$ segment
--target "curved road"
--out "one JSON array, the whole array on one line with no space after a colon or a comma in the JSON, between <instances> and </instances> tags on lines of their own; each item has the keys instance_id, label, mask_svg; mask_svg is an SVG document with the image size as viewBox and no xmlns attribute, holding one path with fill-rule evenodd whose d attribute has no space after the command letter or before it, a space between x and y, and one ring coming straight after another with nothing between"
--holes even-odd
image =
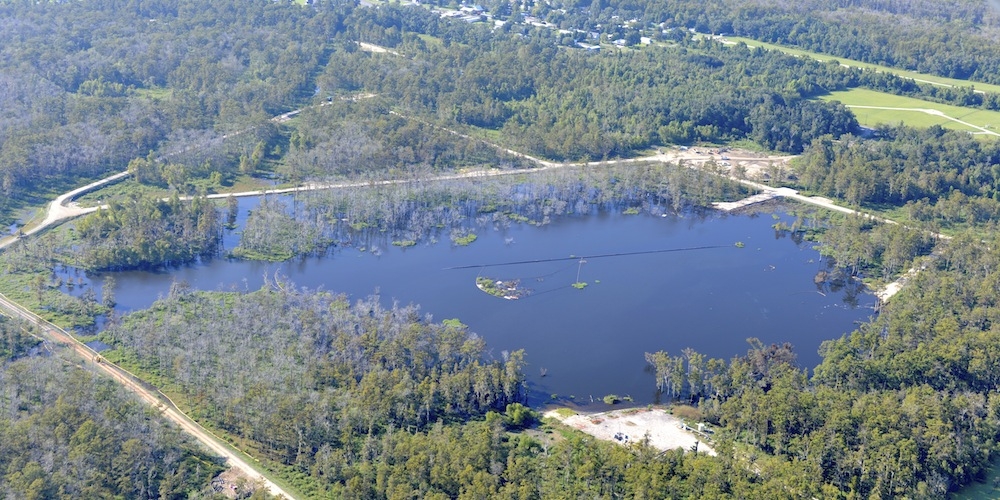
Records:
<instances>
[{"instance_id":1,"label":"curved road","mask_svg":"<svg viewBox=\"0 0 1000 500\"><path fill-rule=\"evenodd\" d=\"M334 183L309 183L298 187L212 194L208 195L208 199L224 199L230 197L251 197L272 194L287 194L308 191L389 185L523 174L561 168L586 166L591 167L649 162L672 162L683 161L694 168L716 158L711 155L692 152L670 152L635 158L589 162L574 162L562 163L548 161L496 145L490 144L505 153L531 161L540 167L505 170L476 170L453 174L444 174L418 179L399 179L355 181ZM48 205L46 217L42 222L26 231L25 236L35 234L67 220L96 211L107 206L81 207L72 202L77 197L130 176L126 170L60 195ZM791 156L778 156L754 157L732 157L729 161L787 161ZM14 237L0 238L0 250L17 241ZM449 130L453 134L472 140L482 140ZM775 190L767 186L750 183L759 189ZM185 196L181 200L189 200L193 197Z\"/></svg>"},{"instance_id":2,"label":"curved road","mask_svg":"<svg viewBox=\"0 0 1000 500\"><path fill-rule=\"evenodd\" d=\"M231 466L238 468L251 478L260 482L273 494L290 498L295 498L251 467L242 457L223 444L219 438L183 413L165 397L145 387L140 380L121 368L105 361L95 352L59 328L17 304L0 295L0 307L41 327L47 341L69 347L83 359L131 390L212 451L225 458ZM397 179L344 182L338 183L312 183L292 188L214 194L207 196L212 199L258 196L269 194L284 194L306 191L336 189L514 175L569 167L588 166L592 167L649 162L682 162L695 169L708 162L725 158L695 151L669 151L639 158L577 163L550 162L448 129L443 129L459 136L487 143L508 154L528 160L539 167L505 170L478 170L452 174L444 174L422 179ZM35 234L69 219L98 210L104 207L80 207L72 202L76 197L125 178L130 174L126 171L108 177L60 195L48 205L46 217L41 223L27 231L25 235ZM719 174L763 192L832 210L875 218L874 216L836 205L831 200L819 197L807 197L790 188L776 188L744 179L735 178L725 173ZM788 161L791 156L735 156L724 159L734 163L751 162ZM297 110L273 119L282 121L288 120L301 110ZM0 250L14 242L17 238L8 238L0 242Z\"/></svg>"},{"instance_id":3,"label":"curved road","mask_svg":"<svg viewBox=\"0 0 1000 500\"><path fill-rule=\"evenodd\" d=\"M46 342L69 347L87 365L98 369L129 389L213 452L226 459L230 466L237 468L279 497L295 498L249 465L242 456L233 451L220 439L182 412L165 396L146 387L141 380L118 366L107 362L97 353L61 329L0 294L0 308L39 327ZM212 199L258 196L269 194L284 194L305 191L335 189L522 174L575 166L598 166L648 162L686 162L692 169L718 158L693 151L681 152L672 151L638 158L592 162L562 163L548 161L424 121L424 123L470 140L476 140L489 144L503 152L536 163L537 168L502 170L479 170L453 174L445 174L423 179L397 179L332 183L313 183L293 188L214 194L207 196ZM115 174L60 195L48 205L46 216L42 222L24 232L25 236L33 235L62 222L106 207L82 207L72 202L77 197L128 177L129 171ZM793 189L773 187L723 174L719 174L763 192L840 212L876 217L837 205L829 199L803 196ZM728 157L731 162L750 161L787 161L790 156ZM924 109L911 109L946 118L993 135L999 134L948 116L936 110ZM283 123L295 117L306 107L271 118L272 122ZM0 249L7 247L18 239L10 237L0 239ZM876 218L884 222L895 223L886 219ZM236 135L247 131L239 131L228 136ZM865 109L869 106L851 106Z\"/></svg>"},{"instance_id":4,"label":"curved road","mask_svg":"<svg viewBox=\"0 0 1000 500\"><path fill-rule=\"evenodd\" d=\"M678 151L673 150L638 158L588 162L551 162L412 117L407 117L467 139L485 143L507 154L535 163L539 167L505 170L476 170L453 174L443 174L421 179L397 179L357 181L333 183L311 183L292 188L270 189L231 193L208 194L208 199L222 199L230 197L252 197L270 194L286 194L308 191L391 185L523 174L568 167L591 167L648 162L683 162L694 169L710 161L725 160L735 163L746 162L786 162L793 156L736 156L731 158L703 153L696 150ZM98 210L107 206L82 208L71 201L76 197L129 176L127 171L116 174L63 194L49 204L47 214L44 221L24 233L30 235L69 219ZM890 224L897 224L891 220L841 206L826 198L815 196L805 196L790 188L777 188L724 173L717 174L753 188L772 197L781 197L839 212L864 216ZM879 108L918 111L946 118L993 135L999 134L948 116L938 110L918 108ZM887 299L902 286L898 283L893 283L879 295ZM272 121L283 122L298 114L301 109L273 117ZM12 244L17 238L9 237L0 240L0 250ZM930 233L940 239L951 239L945 235ZM877 108L868 106L851 106L862 108ZM403 116L393 110L389 113ZM186 201L192 197L181 197Z\"/></svg>"},{"instance_id":5,"label":"curved road","mask_svg":"<svg viewBox=\"0 0 1000 500\"><path fill-rule=\"evenodd\" d=\"M636 158L590 162L562 163L547 161L488 142L505 153L531 161L539 167L504 170L476 170L452 174L443 174L421 179L397 179L356 181L333 183L310 183L298 187L215 194L207 195L208 199L224 199L230 197L253 197L271 194L287 194L309 191L354 188L501 176L531 173L569 167L593 167L648 162L683 162L691 168L697 168L708 162L723 158L695 151L674 151ZM51 202L45 220L25 233L28 236L65 220L98 210L107 206L82 208L71 202L75 197L127 177L129 172L122 172L66 193ZM761 199L780 197L838 212L866 217L888 224L897 224L892 220L838 205L828 198L800 195L797 190L783 187L777 188L725 173L718 174L757 190L764 195ZM734 163L753 162L788 161L792 156L734 156L726 160ZM913 274L912 270L898 280L887 285L885 289L875 292L885 302L899 290ZM449 132L467 139L485 141L445 128ZM17 240L13 237L0 242L0 250ZM931 232L937 239L951 239L946 235ZM936 110L920 110L934 114L943 114ZM182 197L183 201L192 197Z\"/></svg>"}]
</instances>

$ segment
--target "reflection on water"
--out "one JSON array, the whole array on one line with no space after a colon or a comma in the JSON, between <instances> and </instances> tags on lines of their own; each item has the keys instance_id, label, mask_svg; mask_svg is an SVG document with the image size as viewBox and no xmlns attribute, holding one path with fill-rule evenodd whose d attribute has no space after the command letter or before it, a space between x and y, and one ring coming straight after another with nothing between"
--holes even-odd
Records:
<instances>
[{"instance_id":1,"label":"reflection on water","mask_svg":"<svg viewBox=\"0 0 1000 500\"><path fill-rule=\"evenodd\" d=\"M766 343L793 343L801 366L813 368L819 361L818 346L824 340L841 336L871 315L874 298L856 282L817 280L827 264L808 242L796 242L773 231L773 218L748 216L662 217L602 213L558 219L542 227L520 224L480 227L477 241L466 247L454 246L447 236L406 248L372 242L364 247L339 247L326 256L306 258L279 264L216 259L194 265L158 271L116 273L118 313L144 308L168 293L172 283L182 282L201 290L252 290L262 286L265 277L280 273L302 287L330 290L358 299L377 292L383 300L415 303L437 320L457 317L485 338L497 358L505 351L526 349L534 404L555 397L584 404L608 394L630 395L639 405L655 401L654 377L645 370L644 352L662 350L675 355L688 346L711 357L727 358L747 352L747 337L757 337ZM479 275L516 281L531 292L518 300L505 300L482 292L475 284ZM226 248L235 248L238 236L232 231L226 238ZM244 200L239 222L245 219L251 200ZM583 256L634 253L615 257L579 259ZM94 276L92 286L99 292L102 276ZM700 249L658 253L654 250ZM89 285L75 282L76 292ZM571 286L578 282L588 284L580 289Z\"/></svg>"},{"instance_id":2,"label":"reflection on water","mask_svg":"<svg viewBox=\"0 0 1000 500\"><path fill-rule=\"evenodd\" d=\"M954 493L949 497L955 500L990 500L1000 498L1000 460L994 460L991 467L986 471L986 475L981 482L974 482Z\"/></svg>"}]
</instances>

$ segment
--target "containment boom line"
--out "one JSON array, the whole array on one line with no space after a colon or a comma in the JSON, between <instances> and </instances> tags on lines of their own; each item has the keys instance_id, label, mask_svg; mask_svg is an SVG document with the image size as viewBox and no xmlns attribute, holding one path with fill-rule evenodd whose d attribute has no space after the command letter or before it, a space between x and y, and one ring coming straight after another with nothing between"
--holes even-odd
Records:
<instances>
[{"instance_id":1,"label":"containment boom line","mask_svg":"<svg viewBox=\"0 0 1000 500\"><path fill-rule=\"evenodd\" d=\"M518 261L498 263L478 264L448 267L444 270L473 269L471 268L493 267L528 264L551 262L585 259L590 259L638 255L679 252L724 248L729 248L731 245L712 245L707 246L639 251L580 256L576 256Z\"/></svg>"}]
</instances>

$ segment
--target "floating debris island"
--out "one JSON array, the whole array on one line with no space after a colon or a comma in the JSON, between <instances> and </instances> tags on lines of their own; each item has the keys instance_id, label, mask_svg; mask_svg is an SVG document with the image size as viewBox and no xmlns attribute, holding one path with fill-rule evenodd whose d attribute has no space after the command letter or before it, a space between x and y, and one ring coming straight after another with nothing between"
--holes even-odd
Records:
<instances>
[{"instance_id":1,"label":"floating debris island","mask_svg":"<svg viewBox=\"0 0 1000 500\"><path fill-rule=\"evenodd\" d=\"M476 278L476 286L482 291L493 296L509 300L516 300L528 295L528 290L520 286L520 280L498 280L488 277L481 276Z\"/></svg>"}]
</instances>

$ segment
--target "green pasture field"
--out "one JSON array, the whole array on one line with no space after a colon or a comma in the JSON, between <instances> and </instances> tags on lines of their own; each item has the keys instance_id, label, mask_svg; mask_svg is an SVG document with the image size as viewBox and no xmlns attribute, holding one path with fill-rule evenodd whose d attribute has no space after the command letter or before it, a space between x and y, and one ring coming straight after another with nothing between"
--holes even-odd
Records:
<instances>
[{"instance_id":1,"label":"green pasture field","mask_svg":"<svg viewBox=\"0 0 1000 500\"><path fill-rule=\"evenodd\" d=\"M1000 93L1000 85L948 78L939 76L926 74L848 59L810 51L762 42L748 38L733 36L724 36L721 41L735 43L742 42L751 47L759 46L771 50L778 50L790 54L805 57L809 57L821 61L835 60L846 66L871 69L878 71L894 74L901 77L908 78L921 82L930 83L943 86L960 87L974 86L976 90L980 90L992 93Z\"/></svg>"},{"instance_id":2,"label":"green pasture field","mask_svg":"<svg viewBox=\"0 0 1000 500\"><path fill-rule=\"evenodd\" d=\"M992 135L974 127L982 127L992 133L1000 129L1000 112L976 109L931 102L915 98L901 96L865 89L858 88L845 91L837 91L818 97L825 101L838 101L850 107L862 125L871 126L882 124L894 125L900 123L915 127L926 127L937 125L950 129L967 131L981 135ZM935 110L947 116L935 115L919 110ZM869 106L894 109L872 109L851 106ZM969 126L950 119L948 117L973 125Z\"/></svg>"},{"instance_id":3,"label":"green pasture field","mask_svg":"<svg viewBox=\"0 0 1000 500\"><path fill-rule=\"evenodd\" d=\"M170 89L159 87L154 87L152 88L137 88L133 90L135 94L149 99L158 100L167 99L171 96L172 92Z\"/></svg>"},{"instance_id":4,"label":"green pasture field","mask_svg":"<svg viewBox=\"0 0 1000 500\"><path fill-rule=\"evenodd\" d=\"M431 35L425 34L417 34L418 38L422 39L428 46L432 46L439 47L443 46L442 39Z\"/></svg>"}]
</instances>

